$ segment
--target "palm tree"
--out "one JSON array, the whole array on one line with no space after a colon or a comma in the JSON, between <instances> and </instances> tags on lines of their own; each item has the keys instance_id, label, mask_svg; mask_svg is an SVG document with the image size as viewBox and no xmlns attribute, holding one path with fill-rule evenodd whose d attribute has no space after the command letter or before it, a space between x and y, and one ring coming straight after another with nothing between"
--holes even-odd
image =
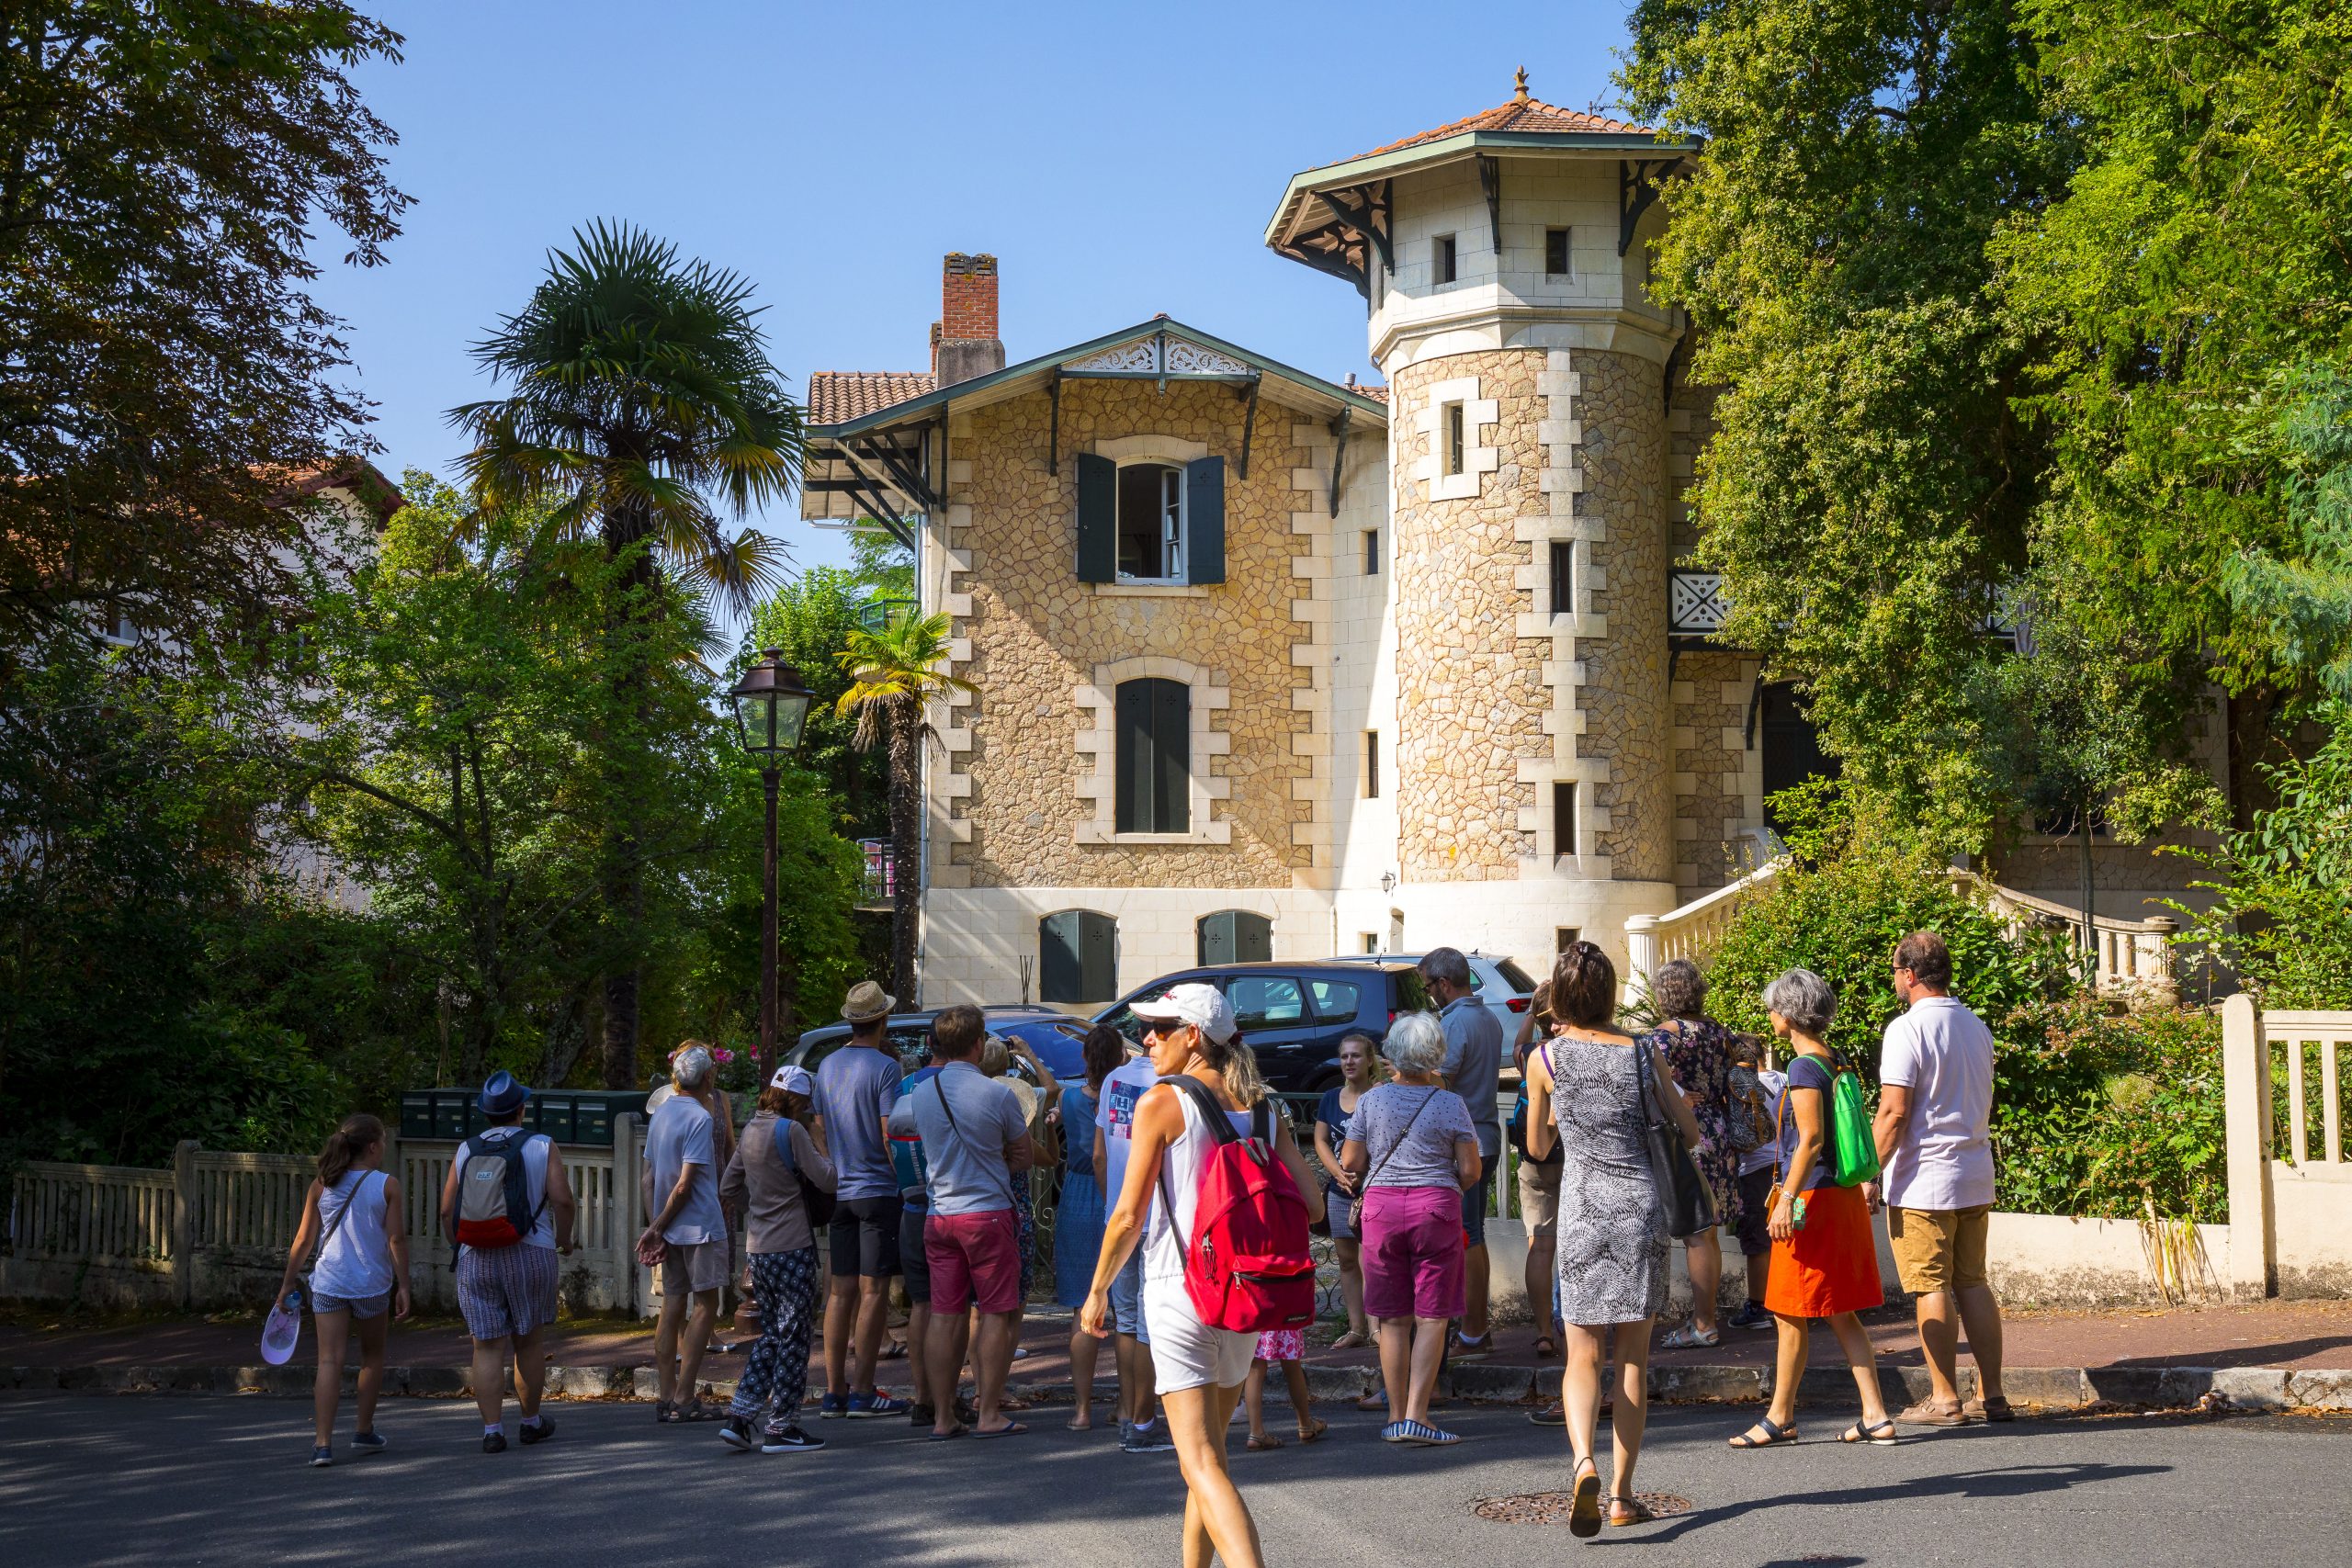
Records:
<instances>
[{"instance_id":1,"label":"palm tree","mask_svg":"<svg viewBox=\"0 0 2352 1568\"><path fill-rule=\"evenodd\" d=\"M911 1007L915 999L914 942L920 874L921 741L935 733L923 714L929 700L956 694L978 694L978 685L947 672L950 618L944 614L922 617L906 615L878 632L854 629L837 660L851 672L853 683L836 703L837 714L858 716L855 747L866 750L887 738L893 864L892 989Z\"/></svg>"},{"instance_id":2,"label":"palm tree","mask_svg":"<svg viewBox=\"0 0 2352 1568\"><path fill-rule=\"evenodd\" d=\"M557 537L594 535L624 570L628 590L607 616L606 635L616 654L616 695L642 706L650 678L631 621L661 613L664 586L675 587L697 614L714 594L741 614L777 572L775 549L752 527L723 525L788 497L803 455L803 417L770 361L749 284L736 274L679 258L675 246L632 228L598 222L574 233L572 252L550 252L548 274L522 312L507 317L471 350L478 366L512 387L507 396L451 410L450 420L475 443L459 463L478 509L487 516L540 504ZM637 1083L639 982L643 907L643 824L618 785L619 758L606 757L615 807L602 871L606 924L618 954L605 976L604 1070L608 1088Z\"/></svg>"}]
</instances>

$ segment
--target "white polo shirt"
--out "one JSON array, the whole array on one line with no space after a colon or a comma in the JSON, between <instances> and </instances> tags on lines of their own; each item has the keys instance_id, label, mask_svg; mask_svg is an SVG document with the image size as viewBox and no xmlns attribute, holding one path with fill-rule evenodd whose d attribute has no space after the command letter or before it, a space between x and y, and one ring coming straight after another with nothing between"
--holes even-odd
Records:
<instances>
[{"instance_id":1,"label":"white polo shirt","mask_svg":"<svg viewBox=\"0 0 2352 1568\"><path fill-rule=\"evenodd\" d=\"M1880 1068L1882 1085L1908 1087L1912 1110L1883 1171L1884 1201L1893 1207L1951 1212L1992 1203L1995 1198L1995 1166L1988 1137L1994 1083L1994 1041L1988 1028L1970 1009L1951 997L1922 998L1885 1026Z\"/></svg>"}]
</instances>

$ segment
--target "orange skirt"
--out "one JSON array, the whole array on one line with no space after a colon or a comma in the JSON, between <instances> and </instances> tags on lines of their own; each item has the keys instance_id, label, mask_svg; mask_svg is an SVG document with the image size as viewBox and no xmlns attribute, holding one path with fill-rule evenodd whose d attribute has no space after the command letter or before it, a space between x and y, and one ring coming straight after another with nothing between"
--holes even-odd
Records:
<instances>
[{"instance_id":1,"label":"orange skirt","mask_svg":"<svg viewBox=\"0 0 2352 1568\"><path fill-rule=\"evenodd\" d=\"M1805 1193L1805 1225L1787 1239L1774 1239L1764 1303L1766 1309L1781 1316L1815 1318L1878 1307L1883 1301L1871 1221L1860 1189L1825 1185Z\"/></svg>"}]
</instances>

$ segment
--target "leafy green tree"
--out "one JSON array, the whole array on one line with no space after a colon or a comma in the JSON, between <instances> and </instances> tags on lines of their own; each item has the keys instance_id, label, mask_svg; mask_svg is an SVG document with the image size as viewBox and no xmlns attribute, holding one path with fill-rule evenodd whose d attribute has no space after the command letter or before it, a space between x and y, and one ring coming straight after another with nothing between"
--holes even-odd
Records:
<instances>
[{"instance_id":1,"label":"leafy green tree","mask_svg":"<svg viewBox=\"0 0 2352 1568\"><path fill-rule=\"evenodd\" d=\"M522 311L505 318L473 351L482 369L513 385L507 396L452 410L451 420L476 443L460 463L475 502L489 518L543 505L548 535L557 541L595 536L636 592L616 597L611 639L616 652L646 645L626 620L668 603L657 591L666 580L744 611L774 572L774 547L752 527L729 534L722 514L737 519L788 495L802 457L802 415L771 363L749 283L638 230L598 223L575 233L573 251L551 253L548 276ZM628 955L645 924L640 871L653 822L618 783L628 766L616 745L599 749L614 813L607 830L601 904L616 960L602 986L605 1082L625 1088L637 1078L641 958ZM641 656L611 671L622 693L648 695L654 675Z\"/></svg>"},{"instance_id":2,"label":"leafy green tree","mask_svg":"<svg viewBox=\"0 0 2352 1568\"><path fill-rule=\"evenodd\" d=\"M2248 428L2271 417L2255 405L2281 374L2308 360L2343 364L2352 341L2352 146L2342 122L2352 17L2329 0L2024 0L2019 14L2036 39L2045 111L2081 152L2063 200L2018 203L1991 248L2006 312L2035 349L2018 389L2052 454L2048 502L2037 526L2037 548L2075 562L2087 589L2085 620L2109 637L2135 631L2251 701L2257 733L2272 702L2302 690L2305 678L2280 645L2277 617L2246 597L2245 551L2285 561L2295 555L2286 517L2290 472ZM2254 800L2251 771L2241 771L2233 795Z\"/></svg>"},{"instance_id":3,"label":"leafy green tree","mask_svg":"<svg viewBox=\"0 0 2352 1568\"><path fill-rule=\"evenodd\" d=\"M977 694L978 685L946 671L950 622L945 615L920 616L909 615L877 631L855 630L836 661L852 674L852 683L834 703L837 715L857 715L856 744L862 749L887 744L889 773L891 836L895 868L891 965L893 989L903 998L915 996L914 943L920 899L922 745L934 732L924 714L928 705L957 694Z\"/></svg>"},{"instance_id":4,"label":"leafy green tree","mask_svg":"<svg viewBox=\"0 0 2352 1568\"><path fill-rule=\"evenodd\" d=\"M1972 672L1992 655L1981 626L2023 561L2041 458L2010 408L2028 354L1994 296L1986 244L2006 220L2061 190L2071 158L2071 139L2049 119L2031 76L2034 55L2007 0L1962 0L1929 7L1865 0L1646 0L1634 7L1621 84L1635 114L1706 142L1691 174L1668 187L1671 220L1655 252L1652 295L1690 313L1690 379L1723 389L1694 491L1701 560L1725 573L1732 639L1762 651L1777 673L1798 682L1850 789L1891 801L1943 849L1978 848L2006 808L1971 688Z\"/></svg>"},{"instance_id":5,"label":"leafy green tree","mask_svg":"<svg viewBox=\"0 0 2352 1568\"><path fill-rule=\"evenodd\" d=\"M776 649L799 671L812 695L797 761L823 780L834 801L839 827L851 837L884 837L888 833L888 784L883 754L854 746L858 719L837 712L836 705L853 682L838 660L853 634L862 629L861 611L876 595L872 580L855 569L814 567L783 583L752 613L747 649Z\"/></svg>"},{"instance_id":6,"label":"leafy green tree","mask_svg":"<svg viewBox=\"0 0 2352 1568\"><path fill-rule=\"evenodd\" d=\"M2352 381L2336 367L2305 363L2278 374L2271 396L2256 412L2273 422L2270 447L2279 459L2286 528L2275 552L2246 546L2226 565L2222 582L2234 609L2251 633L2267 637L2272 658L2340 705L2352 705Z\"/></svg>"},{"instance_id":7,"label":"leafy green tree","mask_svg":"<svg viewBox=\"0 0 2352 1568\"><path fill-rule=\"evenodd\" d=\"M398 60L399 35L333 0L157 5L119 0L19 0L0 18L0 648L20 658L44 630L130 613L186 643L201 621L270 625L298 599L307 513L281 504L292 472L361 448L367 403L339 378L348 366L338 322L312 299L314 226L324 222L349 237L348 263L378 265L407 203L385 172L392 132L363 104L350 73L371 60Z\"/></svg>"}]
</instances>

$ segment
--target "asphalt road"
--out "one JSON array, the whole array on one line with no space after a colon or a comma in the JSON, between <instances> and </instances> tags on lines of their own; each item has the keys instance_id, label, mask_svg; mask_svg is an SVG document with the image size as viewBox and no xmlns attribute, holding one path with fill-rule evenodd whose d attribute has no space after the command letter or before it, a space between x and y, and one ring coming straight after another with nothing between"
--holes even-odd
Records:
<instances>
[{"instance_id":1,"label":"asphalt road","mask_svg":"<svg viewBox=\"0 0 2352 1568\"><path fill-rule=\"evenodd\" d=\"M714 1427L656 1428L645 1404L550 1404L560 1432L547 1445L484 1457L469 1404L391 1400L379 1421L390 1452L311 1472L307 1405L269 1399L0 1395L0 1560L14 1568L163 1563L625 1565L688 1562L741 1564L1169 1565L1176 1562L1181 1487L1171 1455L1122 1456L1111 1433L1064 1433L1065 1408L1040 1407L1023 1438L933 1446L899 1423L823 1422L828 1450L790 1456L736 1455L717 1443ZM1637 1484L1690 1498L1690 1515L1605 1534L1589 1549L1619 1564L1770 1568L1782 1564L2222 1564L2344 1565L2352 1529L2352 1423L2296 1418L2086 1417L1934 1435L1888 1449L1839 1447L1830 1412L1809 1413L1802 1446L1742 1455L1722 1447L1741 1410L1660 1409ZM1469 1407L1442 1413L1469 1440L1448 1451L1391 1448L1374 1440L1373 1416L1326 1407L1335 1430L1322 1444L1234 1458L1274 1563L1381 1568L1396 1563L1555 1564L1587 1548L1560 1528L1490 1523L1471 1512L1475 1498L1561 1486L1566 1441L1510 1407Z\"/></svg>"}]
</instances>

